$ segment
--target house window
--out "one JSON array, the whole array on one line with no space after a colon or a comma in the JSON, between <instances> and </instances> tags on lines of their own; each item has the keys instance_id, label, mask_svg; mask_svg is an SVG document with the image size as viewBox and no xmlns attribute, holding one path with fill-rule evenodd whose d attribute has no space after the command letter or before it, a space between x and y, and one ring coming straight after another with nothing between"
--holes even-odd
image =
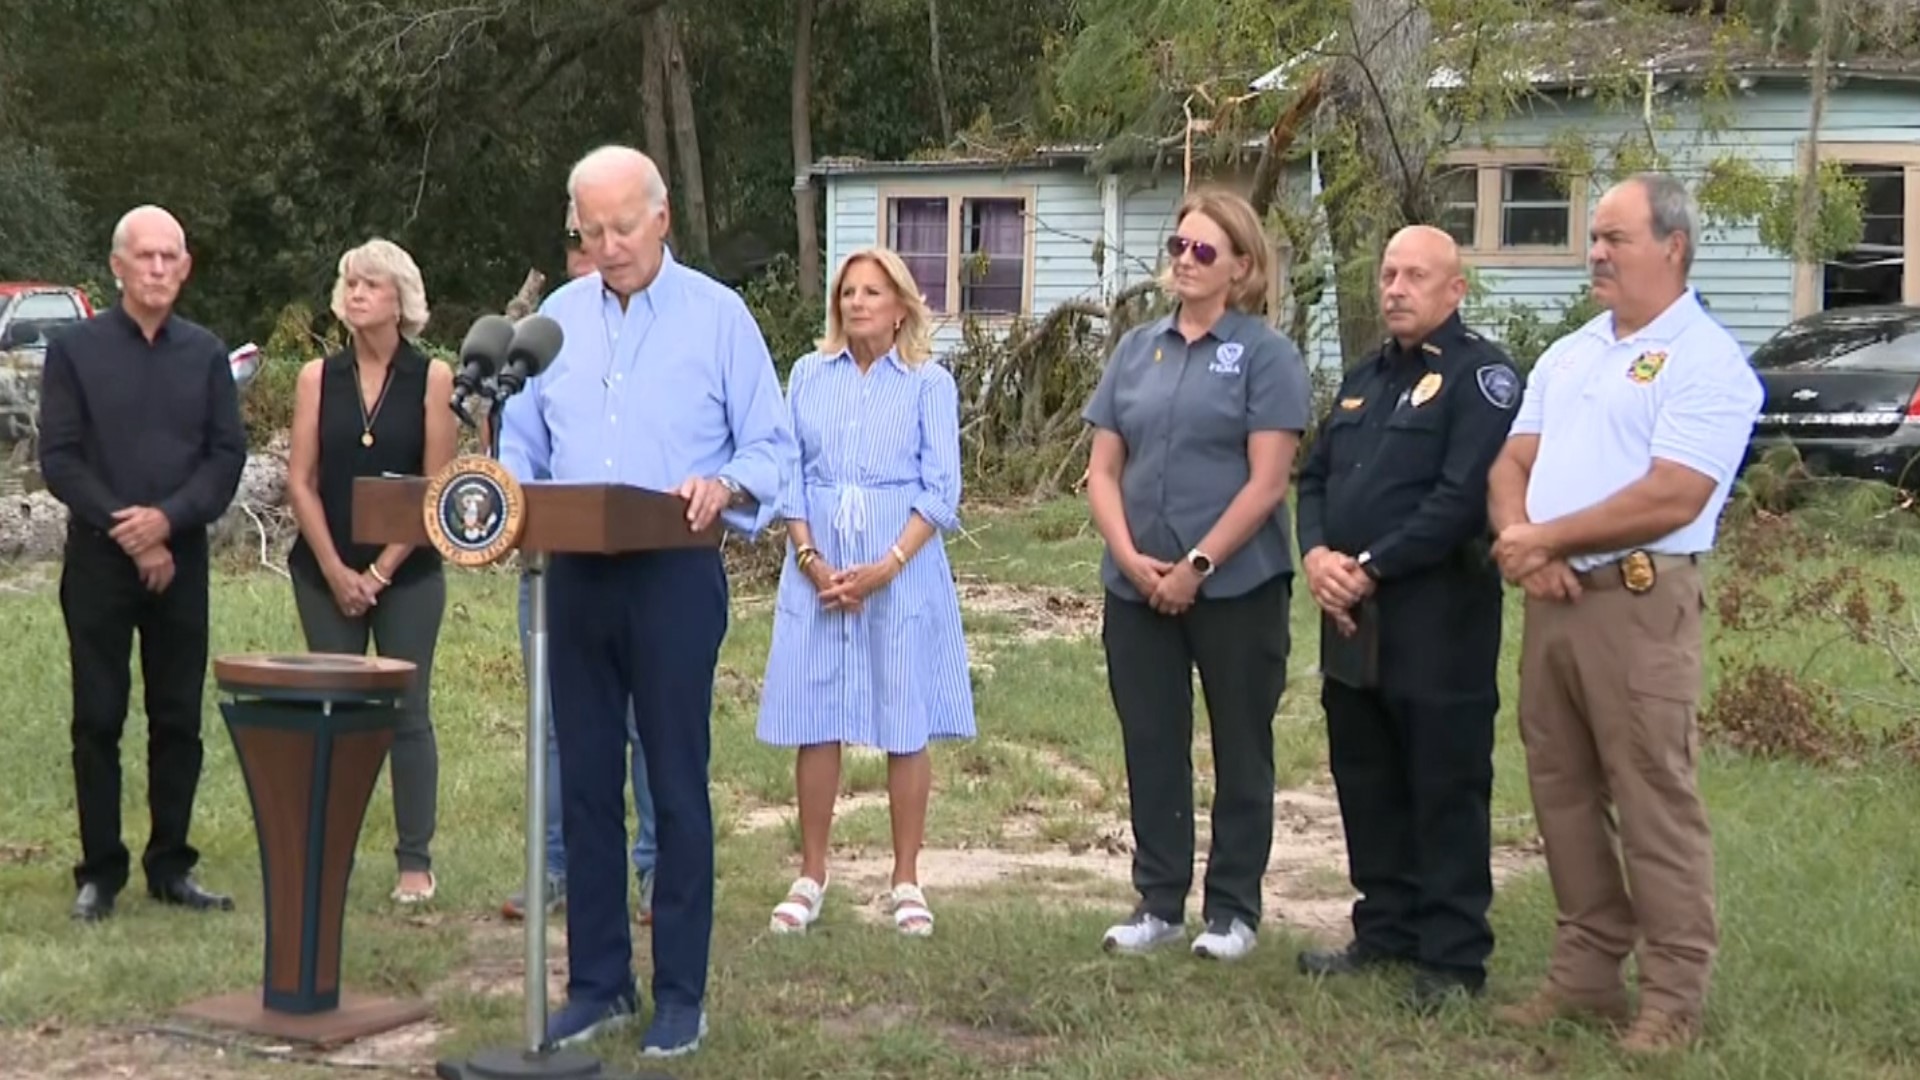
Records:
<instances>
[{"instance_id":1,"label":"house window","mask_svg":"<svg viewBox=\"0 0 1920 1080\"><path fill-rule=\"evenodd\" d=\"M1830 259L1825 265L1822 284L1822 309L1861 305L1901 303L1904 289L1905 184L1905 170L1901 165L1853 164L1844 166L1849 177L1861 184L1862 236L1857 246Z\"/></svg>"},{"instance_id":2,"label":"house window","mask_svg":"<svg viewBox=\"0 0 1920 1080\"><path fill-rule=\"evenodd\" d=\"M1475 265L1499 267L1578 266L1584 256L1586 182L1578 177L1566 177L1536 150L1463 151L1435 178L1435 224L1452 235Z\"/></svg>"},{"instance_id":3,"label":"house window","mask_svg":"<svg viewBox=\"0 0 1920 1080\"><path fill-rule=\"evenodd\" d=\"M1920 275L1906 270L1920 254L1920 146L1910 142L1833 141L1819 144L1819 161L1840 166L1860 187L1863 233L1856 246L1818 263L1800 262L1795 265L1792 313L1796 319L1820 310L1885 303L1920 304ZM1806 169L1809 145L1803 141L1796 148L1796 169Z\"/></svg>"},{"instance_id":4,"label":"house window","mask_svg":"<svg viewBox=\"0 0 1920 1080\"><path fill-rule=\"evenodd\" d=\"M1032 197L1026 195L898 195L885 197L886 243L901 256L935 316L971 315L1004 316L1020 314L1025 308L1029 282L1028 231Z\"/></svg>"},{"instance_id":5,"label":"house window","mask_svg":"<svg viewBox=\"0 0 1920 1080\"><path fill-rule=\"evenodd\" d=\"M1436 207L1439 217L1437 225L1451 235L1460 246L1467 248L1474 246L1477 229L1478 208L1477 197L1477 170L1472 167L1448 169L1436 178Z\"/></svg>"},{"instance_id":6,"label":"house window","mask_svg":"<svg viewBox=\"0 0 1920 1080\"><path fill-rule=\"evenodd\" d=\"M1558 187L1559 181L1549 169L1536 167L1506 167L1501 169L1500 237L1499 246L1503 249L1545 248L1562 249L1570 246L1573 229L1570 200Z\"/></svg>"},{"instance_id":7,"label":"house window","mask_svg":"<svg viewBox=\"0 0 1920 1080\"><path fill-rule=\"evenodd\" d=\"M936 312L946 311L947 303L946 287L949 275L948 240L948 200L944 198L897 198L889 202L888 246L901 256L928 305Z\"/></svg>"}]
</instances>

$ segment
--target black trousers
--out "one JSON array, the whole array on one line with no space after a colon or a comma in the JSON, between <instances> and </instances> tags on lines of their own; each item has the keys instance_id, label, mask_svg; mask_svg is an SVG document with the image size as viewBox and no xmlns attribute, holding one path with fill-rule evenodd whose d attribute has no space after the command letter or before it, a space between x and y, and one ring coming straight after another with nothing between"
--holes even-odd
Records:
<instances>
[{"instance_id":1,"label":"black trousers","mask_svg":"<svg viewBox=\"0 0 1920 1080\"><path fill-rule=\"evenodd\" d=\"M114 894L128 883L131 858L122 840L120 743L129 705L133 637L138 630L148 726L148 796L151 829L141 865L149 885L186 875L199 860L187 837L203 759L201 721L208 649L209 571L205 534L185 535L170 541L177 570L168 588L157 596L142 585L135 564L107 534L83 526L70 529L60 585L61 605L69 639L73 711L71 735L83 858L74 873L77 886L91 882Z\"/></svg>"},{"instance_id":2,"label":"black trousers","mask_svg":"<svg viewBox=\"0 0 1920 1080\"><path fill-rule=\"evenodd\" d=\"M1497 698L1448 702L1421 700L1350 687L1329 679L1323 683L1322 698L1328 722L1331 768L1342 813L1352 884L1361 895L1351 911L1356 943L1362 951L1404 959L1479 986L1495 941L1486 916L1492 897L1489 808Z\"/></svg>"},{"instance_id":3,"label":"black trousers","mask_svg":"<svg viewBox=\"0 0 1920 1080\"><path fill-rule=\"evenodd\" d=\"M1269 862L1273 828L1274 773L1273 720L1287 680L1291 577L1283 574L1242 595L1225 599L1200 599L1182 616L1162 616L1145 604L1106 594L1103 631L1110 689L1122 729L1129 784L1134 837L1133 882L1145 910L1171 923L1182 923L1194 865L1195 837L1192 764L1193 672L1197 665L1210 723L1216 785L1202 915L1205 920L1238 918L1257 928L1262 912L1261 882Z\"/></svg>"}]
</instances>

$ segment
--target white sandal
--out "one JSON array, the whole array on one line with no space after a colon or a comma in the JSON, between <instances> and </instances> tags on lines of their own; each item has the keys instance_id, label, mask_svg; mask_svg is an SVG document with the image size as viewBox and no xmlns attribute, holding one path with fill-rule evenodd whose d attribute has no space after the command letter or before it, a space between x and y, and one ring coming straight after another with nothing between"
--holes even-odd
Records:
<instances>
[{"instance_id":1,"label":"white sandal","mask_svg":"<svg viewBox=\"0 0 1920 1080\"><path fill-rule=\"evenodd\" d=\"M890 897L893 918L900 933L910 936L930 936L933 930L934 917L919 886L914 883L901 883L892 889Z\"/></svg>"},{"instance_id":2,"label":"white sandal","mask_svg":"<svg viewBox=\"0 0 1920 1080\"><path fill-rule=\"evenodd\" d=\"M824 900L825 884L805 875L795 880L788 890L787 898L774 908L770 922L770 931L779 934L805 933L809 926L818 919Z\"/></svg>"}]
</instances>

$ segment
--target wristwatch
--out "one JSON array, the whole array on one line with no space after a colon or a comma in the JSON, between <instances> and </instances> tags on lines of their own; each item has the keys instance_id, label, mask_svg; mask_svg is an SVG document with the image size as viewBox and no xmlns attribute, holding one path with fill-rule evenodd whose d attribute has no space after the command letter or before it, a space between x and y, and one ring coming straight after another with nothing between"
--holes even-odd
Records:
<instances>
[{"instance_id":1,"label":"wristwatch","mask_svg":"<svg viewBox=\"0 0 1920 1080\"><path fill-rule=\"evenodd\" d=\"M1196 572L1203 579L1209 577L1215 570L1213 559L1195 547L1186 554L1185 560Z\"/></svg>"},{"instance_id":2,"label":"wristwatch","mask_svg":"<svg viewBox=\"0 0 1920 1080\"><path fill-rule=\"evenodd\" d=\"M1356 563L1368 577L1376 583L1380 581L1381 577L1370 551L1364 551L1356 559Z\"/></svg>"},{"instance_id":3,"label":"wristwatch","mask_svg":"<svg viewBox=\"0 0 1920 1080\"><path fill-rule=\"evenodd\" d=\"M715 477L721 485L726 488L729 493L729 506L738 506L744 501L745 495L744 490L738 482L726 476Z\"/></svg>"}]
</instances>

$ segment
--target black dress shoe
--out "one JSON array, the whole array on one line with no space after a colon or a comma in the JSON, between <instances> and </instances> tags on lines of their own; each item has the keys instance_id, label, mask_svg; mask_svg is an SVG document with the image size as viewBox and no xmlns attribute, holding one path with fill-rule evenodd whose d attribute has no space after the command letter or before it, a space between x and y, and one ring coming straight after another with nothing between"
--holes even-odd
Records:
<instances>
[{"instance_id":1,"label":"black dress shoe","mask_svg":"<svg viewBox=\"0 0 1920 1080\"><path fill-rule=\"evenodd\" d=\"M156 884L149 884L149 896L164 904L178 906L198 911L231 911L235 907L231 897L206 891L187 875Z\"/></svg>"},{"instance_id":2,"label":"black dress shoe","mask_svg":"<svg viewBox=\"0 0 1920 1080\"><path fill-rule=\"evenodd\" d=\"M99 885L90 882L80 888L71 911L71 918L77 921L94 922L105 919L113 913L115 900L114 894L103 889Z\"/></svg>"},{"instance_id":3,"label":"black dress shoe","mask_svg":"<svg viewBox=\"0 0 1920 1080\"><path fill-rule=\"evenodd\" d=\"M1304 975L1319 976L1357 974L1367 970L1379 968L1399 962L1397 957L1351 943L1344 948L1335 950L1309 950L1301 952L1297 959L1298 970Z\"/></svg>"},{"instance_id":4,"label":"black dress shoe","mask_svg":"<svg viewBox=\"0 0 1920 1080\"><path fill-rule=\"evenodd\" d=\"M1439 1012L1450 1002L1481 997L1485 982L1452 972L1424 969L1416 972L1407 997L1407 1006L1418 1015L1430 1016Z\"/></svg>"}]
</instances>

